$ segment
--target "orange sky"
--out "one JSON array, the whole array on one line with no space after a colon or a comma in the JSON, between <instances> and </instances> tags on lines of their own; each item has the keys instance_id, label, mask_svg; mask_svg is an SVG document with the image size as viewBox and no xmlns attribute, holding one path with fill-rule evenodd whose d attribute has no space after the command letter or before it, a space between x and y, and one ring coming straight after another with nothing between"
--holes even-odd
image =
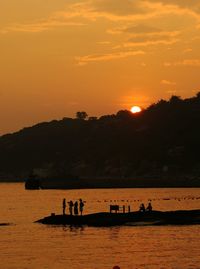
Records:
<instances>
[{"instance_id":1,"label":"orange sky","mask_svg":"<svg viewBox=\"0 0 200 269\"><path fill-rule=\"evenodd\" d=\"M0 70L0 134L15 131L25 126L29 126L38 122L65 117L74 117L76 111L84 110L91 116L114 113L121 109L129 109L133 105L147 106L151 103L161 98L168 98L173 94L186 97L195 95L200 89L200 0L55 0L0 0L0 57L1 61Z\"/></svg>"}]
</instances>

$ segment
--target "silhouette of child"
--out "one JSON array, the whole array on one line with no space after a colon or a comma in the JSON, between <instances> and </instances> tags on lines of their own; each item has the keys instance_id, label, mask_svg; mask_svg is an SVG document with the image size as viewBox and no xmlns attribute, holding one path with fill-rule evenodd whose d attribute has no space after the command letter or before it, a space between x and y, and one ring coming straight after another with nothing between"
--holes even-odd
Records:
<instances>
[{"instance_id":1,"label":"silhouette of child","mask_svg":"<svg viewBox=\"0 0 200 269\"><path fill-rule=\"evenodd\" d=\"M71 200L68 202L69 206L69 211L70 215L73 215L73 207L74 205L72 200Z\"/></svg>"},{"instance_id":2,"label":"silhouette of child","mask_svg":"<svg viewBox=\"0 0 200 269\"><path fill-rule=\"evenodd\" d=\"M65 215L66 205L66 199L64 197L63 202L63 215Z\"/></svg>"},{"instance_id":3,"label":"silhouette of child","mask_svg":"<svg viewBox=\"0 0 200 269\"><path fill-rule=\"evenodd\" d=\"M145 212L145 207L143 203L140 205L139 211L141 212Z\"/></svg>"},{"instance_id":4,"label":"silhouette of child","mask_svg":"<svg viewBox=\"0 0 200 269\"><path fill-rule=\"evenodd\" d=\"M151 202L149 202L147 207L146 210L148 211L152 211L152 207Z\"/></svg>"},{"instance_id":5,"label":"silhouette of child","mask_svg":"<svg viewBox=\"0 0 200 269\"><path fill-rule=\"evenodd\" d=\"M78 215L78 203L77 200L74 204L74 215Z\"/></svg>"},{"instance_id":6,"label":"silhouette of child","mask_svg":"<svg viewBox=\"0 0 200 269\"><path fill-rule=\"evenodd\" d=\"M81 198L80 200L79 198L79 209L82 216L83 211L84 203Z\"/></svg>"}]
</instances>

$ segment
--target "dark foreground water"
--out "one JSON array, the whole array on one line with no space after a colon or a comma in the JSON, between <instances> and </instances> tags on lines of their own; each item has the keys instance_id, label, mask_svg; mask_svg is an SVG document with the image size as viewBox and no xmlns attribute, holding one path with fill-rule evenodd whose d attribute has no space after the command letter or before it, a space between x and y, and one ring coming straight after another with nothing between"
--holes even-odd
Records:
<instances>
[{"instance_id":1,"label":"dark foreground water","mask_svg":"<svg viewBox=\"0 0 200 269\"><path fill-rule=\"evenodd\" d=\"M132 269L136 268L140 269L165 269L169 268L178 269L196 269L200 268L200 225L187 226L133 227L127 226L121 227L101 228L81 227L77 228L69 227L56 227L33 223L36 220L48 215L52 212L60 214L62 210L61 205L63 198L75 200L81 198L86 201L85 209L85 213L101 211L108 211L109 204L131 205L131 210L137 210L141 202L147 203L150 198L152 201L153 207L158 210L195 209L200 209L200 189L110 189L88 190L49 190L25 191L23 184L0 184L0 223L5 222L13 223L11 226L0 226L0 269L44 268L73 269L112 269L114 265L119 265L121 269Z\"/></svg>"}]
</instances>

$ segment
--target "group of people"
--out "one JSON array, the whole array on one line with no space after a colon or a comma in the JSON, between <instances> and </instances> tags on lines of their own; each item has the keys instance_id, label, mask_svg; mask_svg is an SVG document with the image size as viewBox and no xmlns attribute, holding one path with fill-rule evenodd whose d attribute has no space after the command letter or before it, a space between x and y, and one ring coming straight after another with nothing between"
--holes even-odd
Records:
<instances>
[{"instance_id":1,"label":"group of people","mask_svg":"<svg viewBox=\"0 0 200 269\"><path fill-rule=\"evenodd\" d=\"M148 211L152 211L152 206L150 201L145 209L145 207L144 203L140 204L139 211L142 212Z\"/></svg>"},{"instance_id":2,"label":"group of people","mask_svg":"<svg viewBox=\"0 0 200 269\"><path fill-rule=\"evenodd\" d=\"M64 197L62 206L63 210L63 215L65 215L66 211L66 206L67 204L68 203L69 209L69 211L70 215L74 215L73 214L77 216L78 214L79 216L79 211L81 216L83 213L84 203L81 198L80 200L79 198L79 202L77 201L74 202L74 204L72 200L69 201L69 202L66 203L66 199Z\"/></svg>"},{"instance_id":3,"label":"group of people","mask_svg":"<svg viewBox=\"0 0 200 269\"><path fill-rule=\"evenodd\" d=\"M63 210L63 215L67 214L66 213L66 206L67 204L68 203L69 209L70 216L71 215L75 215L75 216L79 215L79 211L81 216L83 215L84 201L83 203L82 199L79 199L79 202L77 201L74 202L71 200L68 202L66 202L66 200L64 197L62 206ZM152 205L150 201L145 209L145 207L144 203L141 203L139 209L140 212L152 211Z\"/></svg>"}]
</instances>

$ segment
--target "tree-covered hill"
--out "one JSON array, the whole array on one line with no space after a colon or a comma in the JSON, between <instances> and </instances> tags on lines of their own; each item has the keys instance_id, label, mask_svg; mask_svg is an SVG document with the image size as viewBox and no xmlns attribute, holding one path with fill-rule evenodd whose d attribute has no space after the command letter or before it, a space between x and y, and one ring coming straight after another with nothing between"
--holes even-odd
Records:
<instances>
[{"instance_id":1,"label":"tree-covered hill","mask_svg":"<svg viewBox=\"0 0 200 269\"><path fill-rule=\"evenodd\" d=\"M26 178L32 172L44 177L67 177L67 175L78 175L79 177L98 178L158 178L161 180L164 178L178 179L182 177L198 178L200 170L200 92L195 97L189 98L184 100L176 96L172 96L169 101L161 100L139 113L133 114L128 111L120 111L115 115L109 115L103 116L98 119L94 117L86 119L87 113L80 115L76 119L64 118L59 121L55 120L50 122L41 123L29 128L25 128L18 132L0 137L0 173L3 175L13 175L22 178Z\"/></svg>"}]
</instances>

